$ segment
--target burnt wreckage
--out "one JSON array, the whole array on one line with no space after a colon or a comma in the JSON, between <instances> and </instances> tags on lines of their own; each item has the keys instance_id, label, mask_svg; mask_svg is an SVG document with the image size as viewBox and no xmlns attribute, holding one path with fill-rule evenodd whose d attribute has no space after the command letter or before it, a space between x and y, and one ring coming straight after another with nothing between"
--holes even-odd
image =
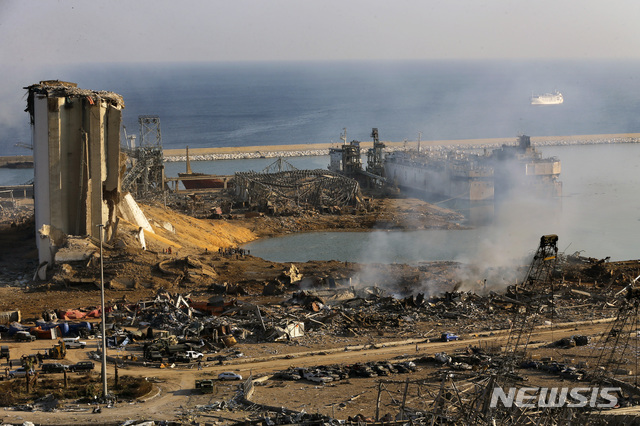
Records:
<instances>
[{"instance_id":1,"label":"burnt wreckage","mask_svg":"<svg viewBox=\"0 0 640 426\"><path fill-rule=\"evenodd\" d=\"M297 210L301 208L319 210L337 210L350 206L358 207L362 198L359 183L355 180L340 174L326 170L299 170L287 164L290 170L282 170L275 172L269 172L268 168L261 172L240 172L235 174L234 181L236 198L240 201L256 207L260 210L276 213L282 213L289 210Z\"/></svg>"}]
</instances>

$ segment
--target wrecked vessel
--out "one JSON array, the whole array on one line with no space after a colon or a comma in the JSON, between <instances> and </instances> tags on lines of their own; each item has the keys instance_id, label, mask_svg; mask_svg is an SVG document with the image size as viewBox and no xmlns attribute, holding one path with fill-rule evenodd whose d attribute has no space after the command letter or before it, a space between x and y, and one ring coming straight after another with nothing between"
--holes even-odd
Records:
<instances>
[{"instance_id":1,"label":"wrecked vessel","mask_svg":"<svg viewBox=\"0 0 640 426\"><path fill-rule=\"evenodd\" d=\"M447 150L431 151L400 151L387 154L384 163L386 177L397 187L453 199L468 201L488 201L504 197L511 191L517 190L524 194L529 194L544 197L559 197L562 193L562 184L558 179L561 169L560 160L554 157L546 158L532 146L529 136L520 135L517 145L504 145L500 148L483 154L478 154Z\"/></svg>"},{"instance_id":2,"label":"wrecked vessel","mask_svg":"<svg viewBox=\"0 0 640 426\"><path fill-rule=\"evenodd\" d=\"M482 164L480 156L446 151L429 152L405 151L399 151L388 154L385 159L384 166L386 177L396 186L445 197L474 201L492 200L494 196L493 169Z\"/></svg>"},{"instance_id":3,"label":"wrecked vessel","mask_svg":"<svg viewBox=\"0 0 640 426\"><path fill-rule=\"evenodd\" d=\"M186 173L178 173L178 177L182 178L181 181L185 188L189 190L198 189L224 188L224 182L215 176L203 173L192 172L190 165L189 149L187 145L186 150Z\"/></svg>"}]
</instances>

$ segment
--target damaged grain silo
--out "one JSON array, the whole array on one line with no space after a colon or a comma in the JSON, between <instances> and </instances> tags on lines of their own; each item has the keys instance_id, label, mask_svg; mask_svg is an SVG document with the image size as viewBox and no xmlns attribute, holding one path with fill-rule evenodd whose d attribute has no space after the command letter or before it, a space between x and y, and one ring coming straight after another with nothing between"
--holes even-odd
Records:
<instances>
[{"instance_id":1,"label":"damaged grain silo","mask_svg":"<svg viewBox=\"0 0 640 426\"><path fill-rule=\"evenodd\" d=\"M107 239L111 233L120 192L120 141L121 111L124 107L123 98L117 93L79 89L76 84L54 80L28 86L28 102L26 111L30 114L33 136L35 219L39 233L37 240L40 264L52 264L56 246L55 235L87 235L99 239L100 233L99 225L104 224Z\"/></svg>"}]
</instances>

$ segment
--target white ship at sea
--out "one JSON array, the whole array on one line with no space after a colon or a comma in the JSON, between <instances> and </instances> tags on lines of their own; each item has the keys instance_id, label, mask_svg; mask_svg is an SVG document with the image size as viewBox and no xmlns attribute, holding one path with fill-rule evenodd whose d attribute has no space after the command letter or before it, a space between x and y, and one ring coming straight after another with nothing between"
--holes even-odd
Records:
<instances>
[{"instance_id":1,"label":"white ship at sea","mask_svg":"<svg viewBox=\"0 0 640 426\"><path fill-rule=\"evenodd\" d=\"M564 100L563 95L557 90L553 93L547 93L540 95L532 95L531 100L531 105L553 105L562 104Z\"/></svg>"}]
</instances>

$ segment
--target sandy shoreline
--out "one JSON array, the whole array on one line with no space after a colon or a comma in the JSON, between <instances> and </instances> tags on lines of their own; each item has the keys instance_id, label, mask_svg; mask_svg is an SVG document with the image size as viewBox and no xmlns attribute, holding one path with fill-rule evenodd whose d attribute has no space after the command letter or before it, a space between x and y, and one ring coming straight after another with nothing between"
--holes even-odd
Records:
<instances>
[{"instance_id":1,"label":"sandy shoreline","mask_svg":"<svg viewBox=\"0 0 640 426\"><path fill-rule=\"evenodd\" d=\"M339 147L339 143L321 143L317 144L275 145L236 147L198 148L190 148L189 152L192 157L212 155L254 154L280 152L325 151L332 147ZM536 145L577 144L640 142L640 133L623 133L621 134L605 134L537 137L531 137L532 143ZM496 138L478 139L421 141L421 148L432 147L491 145L515 144L517 137L509 138ZM398 142L382 141L390 148L401 148L405 146L412 148L417 147L417 141ZM164 149L164 157L182 157L186 155L186 149ZM365 149L372 147L372 141L361 142L361 147Z\"/></svg>"}]
</instances>

